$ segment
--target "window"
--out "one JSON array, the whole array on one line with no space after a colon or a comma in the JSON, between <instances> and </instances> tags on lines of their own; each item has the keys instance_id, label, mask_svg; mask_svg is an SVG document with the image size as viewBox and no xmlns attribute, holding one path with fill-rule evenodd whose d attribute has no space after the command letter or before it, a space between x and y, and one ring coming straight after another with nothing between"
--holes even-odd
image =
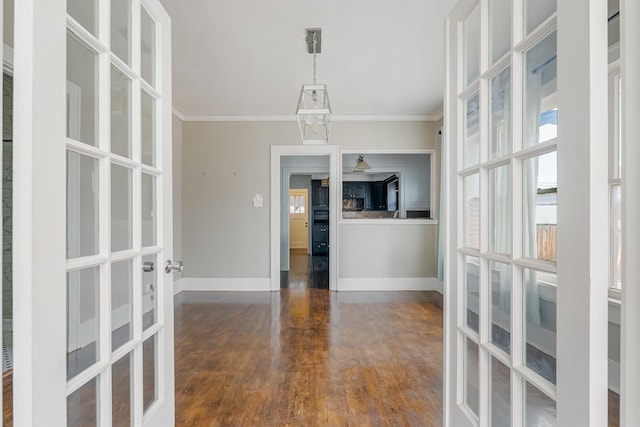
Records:
<instances>
[{"instance_id":1,"label":"window","mask_svg":"<svg viewBox=\"0 0 640 427\"><path fill-rule=\"evenodd\" d=\"M290 195L289 199L289 208L290 214L305 214L305 200L304 196L298 195Z\"/></svg>"}]
</instances>

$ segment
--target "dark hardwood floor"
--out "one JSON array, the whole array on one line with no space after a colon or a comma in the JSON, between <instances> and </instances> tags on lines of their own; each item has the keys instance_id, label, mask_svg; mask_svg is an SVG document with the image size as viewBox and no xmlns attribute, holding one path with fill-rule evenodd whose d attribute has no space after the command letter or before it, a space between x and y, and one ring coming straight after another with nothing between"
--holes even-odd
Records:
<instances>
[{"instance_id":1,"label":"dark hardwood floor","mask_svg":"<svg viewBox=\"0 0 640 427\"><path fill-rule=\"evenodd\" d=\"M213 294L192 293L179 295L176 307L176 426L286 426L360 426L365 425L440 426L442 410L442 311L440 297L428 292L333 293L315 289L282 289L280 293L260 294L217 293ZM554 419L542 394L538 399L530 397L531 406L527 415L530 425L541 426ZM609 391L609 426L618 426L619 397ZM505 386L510 379L505 375ZM493 421L505 419L500 416Z\"/></svg>"},{"instance_id":2,"label":"dark hardwood floor","mask_svg":"<svg viewBox=\"0 0 640 427\"><path fill-rule=\"evenodd\" d=\"M329 289L329 257L321 255L308 255L306 249L291 249L290 254L290 271L281 271L281 288L300 289L306 289L310 288L321 289Z\"/></svg>"},{"instance_id":3,"label":"dark hardwood floor","mask_svg":"<svg viewBox=\"0 0 640 427\"><path fill-rule=\"evenodd\" d=\"M3 374L2 380L3 382L3 427L13 427L13 376L11 370Z\"/></svg>"},{"instance_id":4,"label":"dark hardwood floor","mask_svg":"<svg viewBox=\"0 0 640 427\"><path fill-rule=\"evenodd\" d=\"M335 293L318 289L284 289L277 293L183 293L177 296L175 306L176 426L440 426L442 411L442 309L440 297L430 292L409 292ZM114 425L128 425L129 369L116 369L124 378L114 378L114 402L120 415ZM4 426L12 426L12 374L3 375ZM618 426L619 397L609 391L609 426ZM93 394L78 393L69 399L75 406L96 408ZM77 426L84 426L86 420L78 418Z\"/></svg>"},{"instance_id":5,"label":"dark hardwood floor","mask_svg":"<svg viewBox=\"0 0 640 427\"><path fill-rule=\"evenodd\" d=\"M331 426L394 425L437 426L441 424L442 400L442 313L437 295L425 292L372 293L336 293L315 289L284 289L279 293L247 293L181 294L176 307L176 426Z\"/></svg>"}]
</instances>

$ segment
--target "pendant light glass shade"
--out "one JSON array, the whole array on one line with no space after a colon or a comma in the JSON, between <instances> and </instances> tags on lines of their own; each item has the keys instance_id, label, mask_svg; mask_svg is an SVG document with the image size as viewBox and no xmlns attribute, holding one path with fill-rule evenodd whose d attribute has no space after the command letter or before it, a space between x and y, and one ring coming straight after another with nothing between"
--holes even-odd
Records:
<instances>
[{"instance_id":1,"label":"pendant light glass shade","mask_svg":"<svg viewBox=\"0 0 640 427\"><path fill-rule=\"evenodd\" d=\"M329 138L331 109L326 85L322 84L309 84L302 87L296 113L302 142L306 144L314 144L327 143Z\"/></svg>"},{"instance_id":2,"label":"pendant light glass shade","mask_svg":"<svg viewBox=\"0 0 640 427\"><path fill-rule=\"evenodd\" d=\"M372 168L370 166L363 158L363 154L358 157L357 163L353 171L353 173L364 173L366 169L367 170Z\"/></svg>"}]
</instances>

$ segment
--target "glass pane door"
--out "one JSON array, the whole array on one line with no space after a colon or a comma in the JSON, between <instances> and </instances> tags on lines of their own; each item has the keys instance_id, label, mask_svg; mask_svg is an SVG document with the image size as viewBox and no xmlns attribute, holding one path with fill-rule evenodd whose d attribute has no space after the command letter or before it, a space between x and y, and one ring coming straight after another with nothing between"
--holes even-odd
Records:
<instances>
[{"instance_id":1,"label":"glass pane door","mask_svg":"<svg viewBox=\"0 0 640 427\"><path fill-rule=\"evenodd\" d=\"M456 212L454 249L448 253L453 259L457 300L453 302L455 311L456 385L457 418L451 425L507 426L556 425L556 252L558 188L556 152L557 148L558 114L556 98L557 57L555 25L549 23L555 15L555 3L521 0L461 1L460 14L456 19L457 52L451 56L458 78L453 85L457 138L453 141L450 162L455 193L451 207ZM523 16L514 20L513 10L522 11Z\"/></svg>"},{"instance_id":2,"label":"glass pane door","mask_svg":"<svg viewBox=\"0 0 640 427\"><path fill-rule=\"evenodd\" d=\"M172 363L167 334L172 335L172 314L166 312L167 295L171 295L172 277L164 272L163 261L171 257L170 240L165 239L170 200L165 190L171 183L165 171L171 158L165 158L167 118L163 94L170 86L158 77L170 72L160 73L161 21L167 17L157 1L113 0L107 2L67 0L67 204L67 329L67 425L71 427L157 424L152 418L169 406L173 410Z\"/></svg>"}]
</instances>

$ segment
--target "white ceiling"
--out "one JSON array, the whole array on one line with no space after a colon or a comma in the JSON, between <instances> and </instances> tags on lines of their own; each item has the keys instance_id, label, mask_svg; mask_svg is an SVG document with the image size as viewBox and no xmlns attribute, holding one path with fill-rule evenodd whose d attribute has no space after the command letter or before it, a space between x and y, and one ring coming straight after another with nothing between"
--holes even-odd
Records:
<instances>
[{"instance_id":1,"label":"white ceiling","mask_svg":"<svg viewBox=\"0 0 640 427\"><path fill-rule=\"evenodd\" d=\"M193 0L161 0L172 18L173 44L173 88L175 108L184 115L261 115L282 116L294 114L301 85L312 81L312 55L307 53L305 44L306 28L322 27L323 51L318 57L318 83L327 83L334 115L438 115L442 108L444 77L444 20L456 0Z\"/></svg>"}]
</instances>

